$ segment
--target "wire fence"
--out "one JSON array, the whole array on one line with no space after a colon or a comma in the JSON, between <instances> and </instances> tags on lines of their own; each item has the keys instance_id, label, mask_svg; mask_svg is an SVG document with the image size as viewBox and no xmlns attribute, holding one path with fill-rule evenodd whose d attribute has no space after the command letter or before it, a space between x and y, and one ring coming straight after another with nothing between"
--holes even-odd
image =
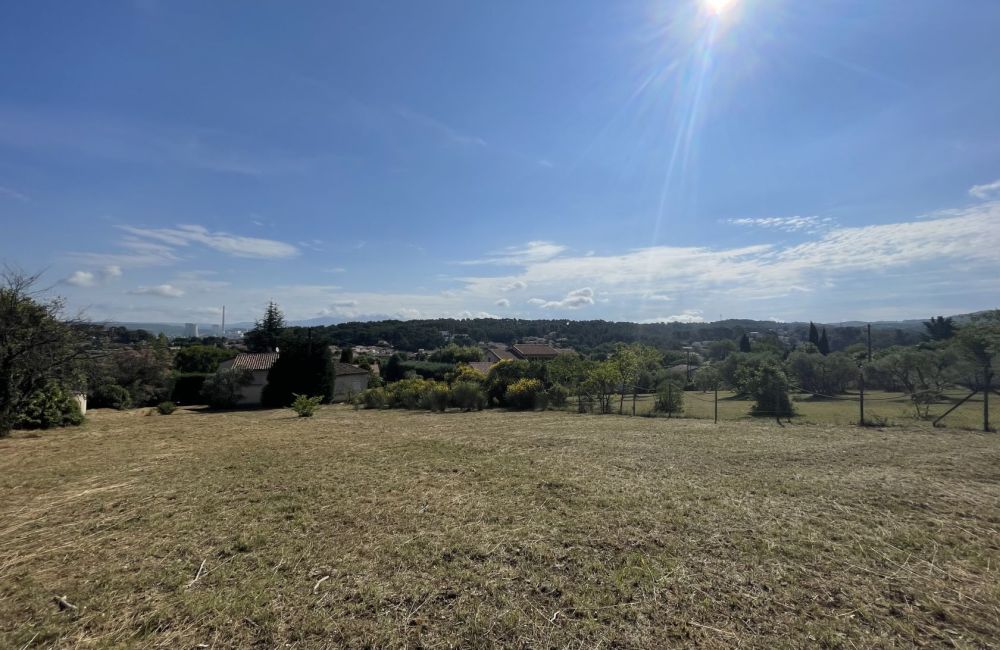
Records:
<instances>
[{"instance_id":1,"label":"wire fence","mask_svg":"<svg viewBox=\"0 0 1000 650\"><path fill-rule=\"evenodd\" d=\"M989 420L985 417L981 418L983 406L982 391L972 392L963 396L944 395L941 391L923 391L912 394L902 393L886 395L876 390L874 396L864 391L850 394L829 394L807 390L798 385L789 387L791 408L753 409L754 400L731 392L681 390L684 407L672 412L657 411L657 392L650 387L637 386L638 393L615 394L609 405L611 414L632 415L646 417L681 417L691 419L708 419L718 422L769 418L787 422L792 420L871 426L885 426L902 420L936 426L949 416L956 420L955 425L971 428L987 427ZM588 411L595 412L596 401L592 401ZM964 404L966 408L956 413Z\"/></svg>"}]
</instances>

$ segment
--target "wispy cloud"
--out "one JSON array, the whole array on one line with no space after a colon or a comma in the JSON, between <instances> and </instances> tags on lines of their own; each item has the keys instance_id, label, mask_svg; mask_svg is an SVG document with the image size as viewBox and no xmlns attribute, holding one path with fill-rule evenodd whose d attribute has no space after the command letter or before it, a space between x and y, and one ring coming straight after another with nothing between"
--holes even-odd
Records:
<instances>
[{"instance_id":1,"label":"wispy cloud","mask_svg":"<svg viewBox=\"0 0 1000 650\"><path fill-rule=\"evenodd\" d=\"M516 280L501 287L500 290L504 292L523 290L527 288L527 285L524 281Z\"/></svg>"},{"instance_id":2,"label":"wispy cloud","mask_svg":"<svg viewBox=\"0 0 1000 650\"><path fill-rule=\"evenodd\" d=\"M6 197L25 203L30 202L30 198L24 193L17 191L12 188L4 186L0 186L0 197Z\"/></svg>"},{"instance_id":3,"label":"wispy cloud","mask_svg":"<svg viewBox=\"0 0 1000 650\"><path fill-rule=\"evenodd\" d=\"M180 225L173 228L153 229L124 226L119 227L139 240L155 242L170 247L184 247L194 244L199 244L219 252L237 257L271 259L282 259L296 256L300 252L294 245L276 240L241 236L223 232L212 232L203 226L193 225Z\"/></svg>"},{"instance_id":4,"label":"wispy cloud","mask_svg":"<svg viewBox=\"0 0 1000 650\"><path fill-rule=\"evenodd\" d=\"M185 295L184 290L170 284L163 284L152 286L141 286L127 292L134 295L149 295L167 298L179 298Z\"/></svg>"},{"instance_id":5,"label":"wispy cloud","mask_svg":"<svg viewBox=\"0 0 1000 650\"><path fill-rule=\"evenodd\" d=\"M465 265L502 265L517 266L542 262L554 258L566 250L565 246L545 241L530 241L522 246L511 246L500 251L487 254L483 259L458 262ZM513 289L523 288L514 282L509 286Z\"/></svg>"},{"instance_id":6,"label":"wispy cloud","mask_svg":"<svg viewBox=\"0 0 1000 650\"><path fill-rule=\"evenodd\" d=\"M479 137L465 134L450 126L436 119L405 108L396 108L396 114L407 122L420 126L437 134L452 143L465 146L487 147L486 141Z\"/></svg>"},{"instance_id":7,"label":"wispy cloud","mask_svg":"<svg viewBox=\"0 0 1000 650\"><path fill-rule=\"evenodd\" d=\"M969 189L969 194L976 198L985 200L1000 195L1000 178L994 182L980 185L975 185Z\"/></svg>"},{"instance_id":8,"label":"wispy cloud","mask_svg":"<svg viewBox=\"0 0 1000 650\"><path fill-rule=\"evenodd\" d=\"M495 303L496 306L504 308L508 308L510 305L510 300L505 298L504 298L497 300Z\"/></svg>"},{"instance_id":9,"label":"wispy cloud","mask_svg":"<svg viewBox=\"0 0 1000 650\"><path fill-rule=\"evenodd\" d=\"M788 217L747 218L729 219L727 223L734 225L753 227L791 232L816 232L831 228L835 225L833 219L829 217L821 218L817 216L794 216Z\"/></svg>"}]
</instances>

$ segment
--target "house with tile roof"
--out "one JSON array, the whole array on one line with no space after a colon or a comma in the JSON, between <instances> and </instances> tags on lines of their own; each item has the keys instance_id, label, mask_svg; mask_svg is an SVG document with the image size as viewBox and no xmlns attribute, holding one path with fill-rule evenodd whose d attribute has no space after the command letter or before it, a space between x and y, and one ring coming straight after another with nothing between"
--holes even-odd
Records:
<instances>
[{"instance_id":1,"label":"house with tile roof","mask_svg":"<svg viewBox=\"0 0 1000 650\"><path fill-rule=\"evenodd\" d=\"M231 368L251 370L254 379L251 384L243 388L239 404L245 406L260 405L263 389L267 382L267 374L279 357L279 352L270 352L266 353L240 353L234 358L220 363L219 370ZM351 364L334 361L335 378L334 387L334 401L344 401L366 389L371 375L369 371Z\"/></svg>"}]
</instances>

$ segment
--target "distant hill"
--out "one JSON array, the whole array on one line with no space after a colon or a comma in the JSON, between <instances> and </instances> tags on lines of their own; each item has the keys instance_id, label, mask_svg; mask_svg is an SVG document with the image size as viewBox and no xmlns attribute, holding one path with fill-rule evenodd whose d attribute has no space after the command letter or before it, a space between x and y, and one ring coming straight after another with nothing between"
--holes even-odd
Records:
<instances>
[{"instance_id":1,"label":"distant hill","mask_svg":"<svg viewBox=\"0 0 1000 650\"><path fill-rule=\"evenodd\" d=\"M320 327L330 342L339 345L373 345L385 340L400 350L433 349L453 340L469 344L481 341L508 343L530 339L542 339L587 352L609 351L616 342L642 342L662 348L674 348L698 342L725 339L736 340L744 334L756 333L760 336L775 336L787 344L807 340L809 323L732 319L702 323L639 323L596 320L582 321L559 319L457 319L385 320L354 322L338 322L328 317L289 322L291 327ZM922 340L924 319L872 322L872 343L875 348L912 344ZM815 323L827 329L832 350L841 350L852 345L867 342L867 322L846 321L837 323ZM115 324L174 337L185 336L185 325L178 323L124 322ZM199 324L200 335L211 335L216 332L214 324ZM227 324L227 330L250 329L254 324L247 322ZM951 316L959 324L968 322L976 313Z\"/></svg>"}]
</instances>

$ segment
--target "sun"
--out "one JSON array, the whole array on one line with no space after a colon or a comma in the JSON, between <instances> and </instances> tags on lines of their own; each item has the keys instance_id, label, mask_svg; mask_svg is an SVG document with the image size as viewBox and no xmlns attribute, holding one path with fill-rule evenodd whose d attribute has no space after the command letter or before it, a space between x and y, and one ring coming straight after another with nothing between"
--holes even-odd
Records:
<instances>
[{"instance_id":1,"label":"sun","mask_svg":"<svg viewBox=\"0 0 1000 650\"><path fill-rule=\"evenodd\" d=\"M735 5L737 0L704 0L706 8L712 13L716 15L721 15L725 13Z\"/></svg>"}]
</instances>

